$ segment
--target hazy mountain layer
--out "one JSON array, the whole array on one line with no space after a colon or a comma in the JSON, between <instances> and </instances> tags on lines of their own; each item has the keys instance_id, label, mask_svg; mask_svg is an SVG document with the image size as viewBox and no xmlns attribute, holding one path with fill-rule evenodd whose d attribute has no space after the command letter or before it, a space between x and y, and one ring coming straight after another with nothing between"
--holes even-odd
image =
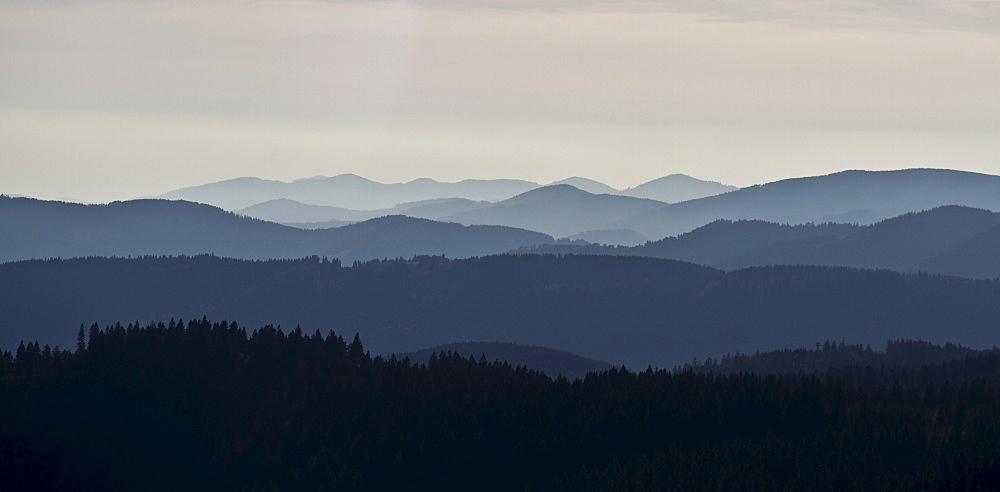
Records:
<instances>
[{"instance_id":1,"label":"hazy mountain layer","mask_svg":"<svg viewBox=\"0 0 1000 492\"><path fill-rule=\"evenodd\" d=\"M599 225L614 220L632 216L664 206L664 202L614 195L595 195L568 185L563 184L538 188L487 207L442 217L443 220L472 224L504 225L542 232L557 237L563 237L597 229Z\"/></svg>"},{"instance_id":2,"label":"hazy mountain layer","mask_svg":"<svg viewBox=\"0 0 1000 492\"><path fill-rule=\"evenodd\" d=\"M593 245L547 245L534 248L528 253L633 255L682 260L725 269L781 264L800 264L888 269L903 272L927 272L978 278L1000 278L1000 213L958 206L948 206L917 213L909 213L868 226L845 224L798 225L792 226L760 221L739 221L719 220L685 234L633 247L608 247Z\"/></svg>"},{"instance_id":3,"label":"hazy mountain layer","mask_svg":"<svg viewBox=\"0 0 1000 492\"><path fill-rule=\"evenodd\" d=\"M306 204L288 199L275 199L235 211L235 213L267 221L289 224L299 224L330 223L334 221L340 224L361 221L389 215L400 215L435 220L458 213L491 206L491 202L480 202L459 198L441 198L400 204L390 208L375 210L356 210L337 207ZM303 228L318 228L307 226Z\"/></svg>"},{"instance_id":4,"label":"hazy mountain layer","mask_svg":"<svg viewBox=\"0 0 1000 492\"><path fill-rule=\"evenodd\" d=\"M235 320L245 325L280 324L290 330L299 324L308 333L332 329L339 333L360 333L373 353L399 353L461 341L498 341L548 347L631 367L669 367L709 356L782 348L810 347L820 339L879 345L890 339L921 339L936 343L953 342L979 348L1000 344L1000 283L825 267L786 267L754 268L727 273L693 264L651 258L579 256L557 257L528 255L449 260L438 257L418 257L411 260L369 262L350 268L314 260L251 262L210 257L28 261L0 265L0 346L13 349L21 339L72 347L79 324L208 317Z\"/></svg>"},{"instance_id":5,"label":"hazy mountain layer","mask_svg":"<svg viewBox=\"0 0 1000 492\"><path fill-rule=\"evenodd\" d=\"M36 258L59 258L93 256L191 255L212 253L222 256L247 259L296 258L314 255L338 258L347 262L377 258L409 257L418 254L441 254L458 257L492 254L523 246L552 242L552 237L534 232L505 227L465 226L400 216L383 217L334 229L304 230L236 215L211 206L182 201L140 200L99 205L85 205L18 198L0 197L0 262Z\"/></svg>"},{"instance_id":6,"label":"hazy mountain layer","mask_svg":"<svg viewBox=\"0 0 1000 492\"><path fill-rule=\"evenodd\" d=\"M603 224L600 229L629 229L649 237L660 238L681 234L719 219L739 220L752 219L791 224L818 223L838 217L871 218L890 217L947 205L959 205L1000 211L1000 176L948 170L910 169L898 171L847 171L825 176L791 179L745 188L719 195L669 205L628 218Z\"/></svg>"},{"instance_id":7,"label":"hazy mountain layer","mask_svg":"<svg viewBox=\"0 0 1000 492\"><path fill-rule=\"evenodd\" d=\"M309 204L331 206L359 210L374 210L390 208L402 203L438 198L464 198L479 201L499 201L540 186L524 180L466 180L454 183L444 183L429 179L418 179L404 183L382 184L350 173L331 177L320 177L298 180L290 183L252 178L240 178L170 191L158 198L179 199L214 205L227 210L239 210L270 200L285 198Z\"/></svg>"},{"instance_id":8,"label":"hazy mountain layer","mask_svg":"<svg viewBox=\"0 0 1000 492\"><path fill-rule=\"evenodd\" d=\"M166 193L158 198L186 200L214 205L230 211L240 210L275 199L289 199L308 204L330 206L355 210L389 210L399 204L433 199L460 198L475 201L501 201L542 186L528 181L499 179L491 180L464 180L459 182L447 183L424 178L402 183L383 184L350 174L331 177L319 177L297 180L289 183L246 177L179 189ZM569 184L596 194L605 193L652 199L669 203L727 192L736 188L717 183L698 180L684 175L672 175L626 190L618 190L597 181L575 177L559 181L552 184ZM296 218L287 222L310 222L319 220ZM335 219L346 220L340 217L329 217L321 220ZM400 213L394 211L380 215Z\"/></svg>"}]
</instances>

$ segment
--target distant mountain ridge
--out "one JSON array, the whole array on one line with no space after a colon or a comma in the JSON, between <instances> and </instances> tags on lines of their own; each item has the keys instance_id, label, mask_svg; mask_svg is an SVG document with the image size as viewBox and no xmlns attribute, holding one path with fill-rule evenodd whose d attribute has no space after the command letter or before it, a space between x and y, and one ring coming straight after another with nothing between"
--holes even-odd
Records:
<instances>
[{"instance_id":1,"label":"distant mountain ridge","mask_svg":"<svg viewBox=\"0 0 1000 492\"><path fill-rule=\"evenodd\" d=\"M328 206L361 211L390 209L400 204L434 199L459 198L474 201L498 202L546 185L516 179L466 180L455 182L440 182L426 177L403 183L384 184L352 174L343 174L331 177L315 177L286 182L249 177L238 178L173 190L156 198L177 199L209 204L231 211L241 210L270 200L291 199L305 204ZM570 184L595 194L605 193L652 199L669 203L731 191L735 187L679 175L671 175L625 190L618 190L597 181L576 177L558 181L551 185Z\"/></svg>"},{"instance_id":2,"label":"distant mountain ridge","mask_svg":"<svg viewBox=\"0 0 1000 492\"><path fill-rule=\"evenodd\" d=\"M823 176L790 179L749 187L718 195L672 204L631 217L603 224L599 229L628 229L651 238L662 238L682 234L719 219L736 220L758 220L788 224L820 223L833 217L855 217L886 218L948 205L956 205L1000 211L1000 176L940 169L908 169L896 171L846 171Z\"/></svg>"},{"instance_id":3,"label":"distant mountain ridge","mask_svg":"<svg viewBox=\"0 0 1000 492\"><path fill-rule=\"evenodd\" d=\"M758 220L783 224L842 223L872 224L887 218L948 205L956 205L1000 211L1000 176L939 169L909 169L896 171L848 171L822 176L788 179L731 191L682 175L670 175L615 194L595 193L610 189L605 185L580 177L569 178L547 186L534 187L499 201L458 198L438 198L405 203L373 211L346 210L341 208L322 208L302 203L291 207L287 200L261 203L239 211L247 215L287 223L311 222L331 225L365 219L377 215L399 214L466 224L504 225L529 229L559 237L587 238L611 244L636 245L646 238L655 240L688 232L716 220ZM665 194L680 198L687 192L712 195L683 201L652 200ZM310 224L296 224L305 227L318 227ZM400 195L394 201L404 201Z\"/></svg>"},{"instance_id":4,"label":"distant mountain ridge","mask_svg":"<svg viewBox=\"0 0 1000 492\"><path fill-rule=\"evenodd\" d=\"M246 177L174 190L157 197L167 199L179 199L214 205L227 210L239 210L270 200L286 198L313 205L321 205L360 210L374 210L390 208L398 204L437 198L465 198L474 200L498 201L534 188L539 185L527 181L502 179L492 180L465 180L453 183L444 183L424 178L402 183L383 184L352 174L343 174L331 177L321 177L285 182Z\"/></svg>"},{"instance_id":5,"label":"distant mountain ridge","mask_svg":"<svg viewBox=\"0 0 1000 492\"><path fill-rule=\"evenodd\" d=\"M546 245L522 252L544 254L601 254L621 256L645 256L686 261L729 270L754 266L803 264L887 269L902 272L925 272L977 278L1000 278L1000 213L960 206L945 206L922 212L905 214L867 226L848 224L823 224L787 225L755 220L718 220L687 233L633 247L611 247L592 245Z\"/></svg>"},{"instance_id":6,"label":"distant mountain ridge","mask_svg":"<svg viewBox=\"0 0 1000 492\"><path fill-rule=\"evenodd\" d=\"M189 255L208 254L245 259L274 259L326 256L348 262L368 259L406 257L423 254L463 257L497 253L522 246L552 242L551 236L507 227L466 226L401 216L386 216L334 229L304 230L241 216L207 205L183 201L139 200L98 205L87 205L0 196L0 262L37 258L59 258L97 256Z\"/></svg>"}]
</instances>

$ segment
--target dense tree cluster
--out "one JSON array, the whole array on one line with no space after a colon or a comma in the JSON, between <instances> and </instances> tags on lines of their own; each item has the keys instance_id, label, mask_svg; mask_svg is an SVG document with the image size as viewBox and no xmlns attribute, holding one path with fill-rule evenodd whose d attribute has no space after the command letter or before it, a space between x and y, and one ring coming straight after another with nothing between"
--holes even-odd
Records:
<instances>
[{"instance_id":1,"label":"dense tree cluster","mask_svg":"<svg viewBox=\"0 0 1000 492\"><path fill-rule=\"evenodd\" d=\"M841 370L852 367L872 367L917 368L930 364L939 369L945 369L948 362L982 357L995 359L1000 358L1000 348L977 350L951 343L937 345L923 340L888 340L884 350L873 350L870 345L836 343L829 341L816 343L814 348L800 348L758 352L750 355L738 353L717 358L710 358L676 367L674 371L687 370L724 374L747 372L762 374L779 374L824 371L834 368ZM978 374L985 377L996 378L1000 375L990 374ZM895 375L903 373L899 370Z\"/></svg>"},{"instance_id":2,"label":"dense tree cluster","mask_svg":"<svg viewBox=\"0 0 1000 492\"><path fill-rule=\"evenodd\" d=\"M418 366L396 358L371 357L357 335L349 342L335 334L287 332L270 325L250 332L235 323L203 320L81 329L75 352L29 344L0 356L0 468L4 489L181 489L193 487L218 490L483 489L510 490L770 490L844 489L849 490L987 490L1000 480L1000 394L995 387L998 359L987 352L925 366L928 375L946 364L954 373L977 374L987 366L992 377L964 377L954 382L856 385L839 378L833 369L790 376L615 369L572 381L505 364L445 352ZM900 367L872 367L884 381L896 381Z\"/></svg>"}]
</instances>

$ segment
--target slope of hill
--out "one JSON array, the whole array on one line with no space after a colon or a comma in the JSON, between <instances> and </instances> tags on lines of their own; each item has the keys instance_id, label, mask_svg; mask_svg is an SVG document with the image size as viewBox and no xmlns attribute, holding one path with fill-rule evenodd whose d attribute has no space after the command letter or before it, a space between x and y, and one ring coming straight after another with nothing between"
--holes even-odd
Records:
<instances>
[{"instance_id":1,"label":"slope of hill","mask_svg":"<svg viewBox=\"0 0 1000 492\"><path fill-rule=\"evenodd\" d=\"M542 232L559 238L596 229L597 225L619 218L628 217L666 205L658 201L613 195L595 195L568 185L563 184L538 188L503 201L489 207L447 216L441 219L466 224L483 224L504 225Z\"/></svg>"},{"instance_id":2,"label":"slope of hill","mask_svg":"<svg viewBox=\"0 0 1000 492\"><path fill-rule=\"evenodd\" d=\"M543 234L506 227L470 226L397 216L388 216L334 229L308 231L236 215L211 206L182 201L140 200L99 205L84 205L0 196L0 262L36 258L103 256L186 255L213 253L222 256L247 259L296 258L314 255L338 258L347 262L387 257L408 257L418 254L443 254L456 257L493 254L528 245L549 242L553 239Z\"/></svg>"},{"instance_id":3,"label":"slope of hill","mask_svg":"<svg viewBox=\"0 0 1000 492\"><path fill-rule=\"evenodd\" d=\"M921 263L939 255L956 256L947 250L992 228L1000 225L1000 213L966 207L946 206L918 213L909 213L868 226L859 228L856 233L845 236L780 241L768 246L749 250L726 261L716 262L717 267L736 268L755 265L782 264L805 264L889 269L904 272L919 271ZM986 251L971 252L962 256L966 263L984 264L997 257L997 249L990 254ZM960 274L957 270L946 269L937 269L935 273ZM981 271L973 278L983 278L985 271Z\"/></svg>"},{"instance_id":4,"label":"slope of hill","mask_svg":"<svg viewBox=\"0 0 1000 492\"><path fill-rule=\"evenodd\" d=\"M856 233L860 228L852 224L789 225L753 220L718 220L687 233L632 247L589 245L544 245L521 251L517 253L552 254L585 254L627 256L642 256L667 259L673 259L711 266L718 266L730 263L736 258L763 247L799 239L834 238L843 237Z\"/></svg>"},{"instance_id":5,"label":"slope of hill","mask_svg":"<svg viewBox=\"0 0 1000 492\"><path fill-rule=\"evenodd\" d=\"M433 354L442 355L448 352L452 352L464 357L472 356L478 361L483 356L489 361L503 361L515 367L522 366L542 372L554 378L560 376L570 379L582 379L590 372L606 371L613 367L609 363L579 356L569 352L542 347L498 342L462 342L449 344L397 355L400 358L407 357L414 363L426 364Z\"/></svg>"},{"instance_id":6,"label":"slope of hill","mask_svg":"<svg viewBox=\"0 0 1000 492\"><path fill-rule=\"evenodd\" d=\"M597 181L580 177L572 177L550 183L546 186L563 185L561 184L569 185L592 194L611 194L624 195L622 191Z\"/></svg>"},{"instance_id":7,"label":"slope of hill","mask_svg":"<svg viewBox=\"0 0 1000 492\"><path fill-rule=\"evenodd\" d=\"M825 218L862 211L872 217L887 217L949 205L958 205L1000 211L1000 176L948 170L926 169L910 169L897 171L847 171L825 176L790 179L741 189L720 195L677 203L642 213L630 218L610 222L599 227L603 229L629 229L649 237L660 238L684 233L718 219L738 220L753 219L779 223L798 224L821 221Z\"/></svg>"},{"instance_id":8,"label":"slope of hill","mask_svg":"<svg viewBox=\"0 0 1000 492\"><path fill-rule=\"evenodd\" d=\"M252 206L233 211L237 214L271 222L282 223L294 222L313 223L335 220L341 222L353 222L371 219L378 216L391 215L386 213L380 214L373 211L362 211L329 206L307 204L285 198L280 198L256 204Z\"/></svg>"},{"instance_id":9,"label":"slope of hill","mask_svg":"<svg viewBox=\"0 0 1000 492\"><path fill-rule=\"evenodd\" d=\"M674 203L717 195L737 190L737 187L726 185L720 183L700 180L681 174L673 174L649 181L635 187L624 190L619 194L635 197L651 199L668 203Z\"/></svg>"},{"instance_id":10,"label":"slope of hill","mask_svg":"<svg viewBox=\"0 0 1000 492\"><path fill-rule=\"evenodd\" d=\"M954 275L972 278L989 278L1000 279L1000 225L959 243L932 257L918 263L912 268L915 270Z\"/></svg>"},{"instance_id":11,"label":"slope of hill","mask_svg":"<svg viewBox=\"0 0 1000 492\"><path fill-rule=\"evenodd\" d=\"M268 201L235 211L235 213L267 221L288 224L304 224L333 223L337 226L389 215L406 215L411 217L435 220L445 216L486 207L492 205L490 202L480 202L459 198L439 198L399 204L391 208L375 210L356 210L330 206L305 204L294 200L282 198ZM310 229L319 228L314 226L305 226Z\"/></svg>"},{"instance_id":12,"label":"slope of hill","mask_svg":"<svg viewBox=\"0 0 1000 492\"><path fill-rule=\"evenodd\" d=\"M476 210L492 206L493 202L483 201L475 201L462 198L444 198L440 199L432 199L406 203L398 205L392 209L394 214L400 214L418 218L422 218L434 220L440 220L455 214Z\"/></svg>"},{"instance_id":13,"label":"slope of hill","mask_svg":"<svg viewBox=\"0 0 1000 492\"><path fill-rule=\"evenodd\" d=\"M947 206L917 213L909 213L868 226L845 224L826 224L784 225L760 221L741 221L718 220L687 233L633 247L608 247L592 245L545 245L517 253L634 255L682 260L729 270L746 267L782 264L800 264L888 269L903 272L927 272L978 278L1000 278L1000 213L958 206Z\"/></svg>"},{"instance_id":14,"label":"slope of hill","mask_svg":"<svg viewBox=\"0 0 1000 492\"><path fill-rule=\"evenodd\" d=\"M649 258L576 256L495 256L458 260L430 257L364 263L350 268L316 259L252 262L205 256L171 258L40 260L0 264L0 346L12 349L23 339L72 347L79 324L201 318L230 319L245 325L280 324L289 330L299 324L307 332L360 333L372 353L401 353L454 342L493 341L542 346L640 369L649 365L670 367L700 358L728 353L813 346L819 340L879 345L890 339L921 339L935 343L954 342L977 348L1000 345L1000 283L825 267L773 267L724 272L687 263Z\"/></svg>"}]
</instances>

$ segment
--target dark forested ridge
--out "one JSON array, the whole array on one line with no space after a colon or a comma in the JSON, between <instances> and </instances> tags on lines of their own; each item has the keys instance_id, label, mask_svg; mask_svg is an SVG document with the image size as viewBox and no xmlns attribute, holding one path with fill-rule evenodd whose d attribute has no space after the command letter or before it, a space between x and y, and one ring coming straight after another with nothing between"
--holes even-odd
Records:
<instances>
[{"instance_id":1,"label":"dark forested ridge","mask_svg":"<svg viewBox=\"0 0 1000 492\"><path fill-rule=\"evenodd\" d=\"M849 343L880 344L889 339L922 339L937 343L951 342L981 348L1000 344L1000 282L837 268L798 266L753 268L728 272L676 261L636 257L505 255L459 260L430 257L360 263L350 267L317 258L261 262L226 259L211 256L122 259L93 258L15 262L0 265L0 347L14 348L22 339L70 347L79 323L202 317L240 319L253 325L274 324L361 334L373 353L400 353L461 341L497 341L549 347L634 368L675 366L699 357L715 357L728 353L812 346L816 340L843 340Z\"/></svg>"},{"instance_id":2,"label":"dark forested ridge","mask_svg":"<svg viewBox=\"0 0 1000 492\"><path fill-rule=\"evenodd\" d=\"M1000 359L995 351L949 362L954 374L989 374L983 377L860 386L848 383L832 371L784 377L749 374L714 375L694 372L612 370L588 375L584 380L551 379L538 372L449 353L431 358L425 365L368 355L361 338L263 327L250 332L234 323L203 320L81 329L74 352L29 343L0 355L0 474L4 490L374 490L995 490L1000 475L1000 393L997 389ZM900 368L872 367L874 380L898 381ZM917 374L937 374L936 364L923 364Z\"/></svg>"},{"instance_id":3,"label":"dark forested ridge","mask_svg":"<svg viewBox=\"0 0 1000 492\"><path fill-rule=\"evenodd\" d=\"M427 254L441 254L458 257L500 253L514 248L551 242L553 238L540 233L499 226L466 226L400 216L387 216L333 229L304 230L236 215L211 206L183 201L139 200L98 205L87 205L0 196L0 262L37 258L62 258L91 256L193 255L213 253L222 256L247 259L298 258L315 255L350 261Z\"/></svg>"},{"instance_id":4,"label":"dark forested ridge","mask_svg":"<svg viewBox=\"0 0 1000 492\"><path fill-rule=\"evenodd\" d=\"M924 341L908 340L889 340L883 350L873 350L871 346L830 342L816 343L814 347L759 352L752 354L728 354L721 357L696 361L673 369L677 371L692 370L698 372L721 374L753 373L757 374L790 375L815 372L833 374L847 383L865 385L898 383L907 386L918 386L930 383L941 385L947 382L952 384L970 382L982 378L994 381L1000 380L1000 367L992 362L1000 359L1000 348L996 347L978 350L950 343L938 345ZM891 374L896 380L876 379L879 374ZM894 368L890 373L880 372L876 368Z\"/></svg>"},{"instance_id":5,"label":"dark forested ridge","mask_svg":"<svg viewBox=\"0 0 1000 492\"><path fill-rule=\"evenodd\" d=\"M632 247L615 247L591 245L546 245L523 251L528 253L632 255L676 259L726 269L779 264L799 264L888 269L903 272L921 271L974 278L1000 278L1000 213L960 206L946 206L925 211L905 214L867 226L848 224L809 224L791 225L752 220L718 220L688 233Z\"/></svg>"}]
</instances>

